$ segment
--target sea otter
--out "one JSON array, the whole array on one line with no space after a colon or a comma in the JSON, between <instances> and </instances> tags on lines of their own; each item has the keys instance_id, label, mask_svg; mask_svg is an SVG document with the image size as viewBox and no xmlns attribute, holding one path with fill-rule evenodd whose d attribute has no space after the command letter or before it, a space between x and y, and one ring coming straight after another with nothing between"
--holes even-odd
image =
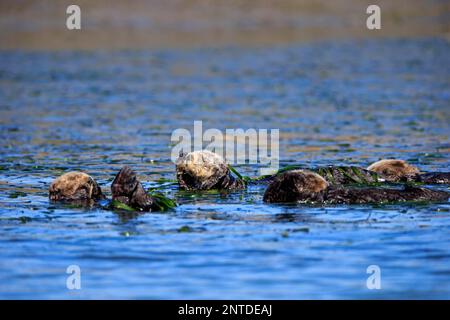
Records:
<instances>
[{"instance_id":1,"label":"sea otter","mask_svg":"<svg viewBox=\"0 0 450 320\"><path fill-rule=\"evenodd\" d=\"M138 179L136 173L129 167L125 165L119 172L116 176L111 186L112 196L112 200L115 200L129 206L134 209L141 211L151 211L156 208L154 206L154 201L152 197L145 191L142 185Z\"/></svg>"},{"instance_id":2,"label":"sea otter","mask_svg":"<svg viewBox=\"0 0 450 320\"><path fill-rule=\"evenodd\" d=\"M366 169L356 166L332 166L313 168L307 169L318 174L324 178L328 183L336 185L357 184L367 184L389 182L393 183L414 182L429 184L450 184L450 172L435 172L421 173L418 168L402 160L389 159L387 160L381 160L371 165ZM306 169L300 166L291 166L287 168L283 168L276 174L259 178L251 181L255 183L268 183L274 180L280 174L289 170L302 169Z\"/></svg>"},{"instance_id":3,"label":"sea otter","mask_svg":"<svg viewBox=\"0 0 450 320\"><path fill-rule=\"evenodd\" d=\"M116 176L111 186L112 196L112 201L105 207L110 209L115 208L117 204L124 204L129 210L144 211L161 211L176 206L176 203L161 194L155 193L149 194L145 191L136 174L129 166L124 166ZM81 172L69 172L61 176L53 181L49 188L49 196L50 200L84 204L92 204L99 200L106 199L98 185L93 178L86 174Z\"/></svg>"},{"instance_id":4,"label":"sea otter","mask_svg":"<svg viewBox=\"0 0 450 320\"><path fill-rule=\"evenodd\" d=\"M81 172L68 172L59 177L52 182L49 188L49 196L50 200L55 201L94 201L104 199L105 197L96 181L92 177L85 173Z\"/></svg>"},{"instance_id":5,"label":"sea otter","mask_svg":"<svg viewBox=\"0 0 450 320\"><path fill-rule=\"evenodd\" d=\"M220 190L241 189L245 188L245 182L238 177L233 176L232 172L222 157L214 153L207 150L201 150L188 153L179 157L176 162L176 175L180 188L187 190L205 190L216 189Z\"/></svg>"},{"instance_id":6,"label":"sea otter","mask_svg":"<svg viewBox=\"0 0 450 320\"><path fill-rule=\"evenodd\" d=\"M416 187L406 186L402 189L384 188L369 187L359 188L345 187L328 183L323 177L314 172L306 170L290 170L279 175L271 182L266 190L263 198L264 202L273 203L285 203L294 202L315 203L338 204L354 204L377 203L415 201L447 201L449 197L449 193L444 191L439 191Z\"/></svg>"},{"instance_id":7,"label":"sea otter","mask_svg":"<svg viewBox=\"0 0 450 320\"><path fill-rule=\"evenodd\" d=\"M450 184L450 172L437 172L421 173L419 169L403 160L391 159L384 159L371 164L367 169L367 170L378 173L377 174L385 179L390 182L405 182L409 181L416 182L420 182L430 184Z\"/></svg>"}]
</instances>

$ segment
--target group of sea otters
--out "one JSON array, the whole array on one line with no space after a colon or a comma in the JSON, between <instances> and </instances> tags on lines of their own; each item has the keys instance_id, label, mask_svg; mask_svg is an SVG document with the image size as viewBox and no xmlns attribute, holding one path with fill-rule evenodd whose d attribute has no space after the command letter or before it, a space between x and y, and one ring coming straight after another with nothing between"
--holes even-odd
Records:
<instances>
[{"instance_id":1,"label":"group of sea otters","mask_svg":"<svg viewBox=\"0 0 450 320\"><path fill-rule=\"evenodd\" d=\"M422 184L450 184L450 172L435 172L423 173L416 167L402 160L386 159L374 163L366 169L354 166L333 166L310 169L288 168L280 170L276 174L255 179L244 179L227 165L224 159L213 152L202 150L180 155L176 163L176 174L179 187L185 190L226 190L245 189L249 183L268 184L262 201L269 203L349 204L384 203L411 201L448 201L450 193L445 191L431 189L420 186ZM49 197L52 201L75 202L84 201L95 202L106 198L100 187L92 177L82 172L69 172L55 179L49 187ZM126 166L119 171L111 185L112 199L132 208L137 211L158 211L154 197L144 189L135 172L130 167Z\"/></svg>"}]
</instances>

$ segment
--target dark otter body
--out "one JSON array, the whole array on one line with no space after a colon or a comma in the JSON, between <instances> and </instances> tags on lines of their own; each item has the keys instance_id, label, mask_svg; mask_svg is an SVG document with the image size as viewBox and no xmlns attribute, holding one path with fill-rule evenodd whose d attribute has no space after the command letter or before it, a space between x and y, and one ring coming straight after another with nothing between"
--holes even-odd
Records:
<instances>
[{"instance_id":1,"label":"dark otter body","mask_svg":"<svg viewBox=\"0 0 450 320\"><path fill-rule=\"evenodd\" d=\"M354 204L377 203L388 203L414 201L447 201L449 197L449 193L442 191L432 190L424 188L407 186L407 185L402 189L380 188L355 188L331 187L323 192L323 202L331 204Z\"/></svg>"},{"instance_id":2,"label":"dark otter body","mask_svg":"<svg viewBox=\"0 0 450 320\"><path fill-rule=\"evenodd\" d=\"M125 165L119 172L116 176L111 186L112 193L112 197L113 201L116 200L129 206L137 210L146 211L150 211L154 208L153 204L154 202L152 197L146 193L143 187L139 181L135 172L129 167Z\"/></svg>"},{"instance_id":3,"label":"dark otter body","mask_svg":"<svg viewBox=\"0 0 450 320\"><path fill-rule=\"evenodd\" d=\"M383 182L398 182L396 183L414 182L428 184L450 184L450 172L438 172L420 173L410 176L400 177L397 179L392 181L389 177L382 174L359 167L353 166L331 166L329 167L324 167L310 170L317 173L330 183L333 184L339 184L343 185L348 184L367 184Z\"/></svg>"},{"instance_id":4,"label":"dark otter body","mask_svg":"<svg viewBox=\"0 0 450 320\"><path fill-rule=\"evenodd\" d=\"M444 191L439 191L416 187L406 186L402 189L374 188L346 188L342 186L331 185L319 175L315 173L306 171L295 170L293 171L288 171L277 176L269 185L264 195L263 201L271 203L306 202L311 203L346 204L384 203L389 202L420 201L447 201L450 194Z\"/></svg>"},{"instance_id":5,"label":"dark otter body","mask_svg":"<svg viewBox=\"0 0 450 320\"><path fill-rule=\"evenodd\" d=\"M420 173L412 176L408 176L403 179L400 178L395 181L390 181L388 177L382 174L359 167L355 166L329 166L327 167L321 167L309 169L308 170L316 173L323 177L328 183L336 185L363 184L368 184L386 182L395 182L399 183L410 182L414 182L428 184L450 184L450 172L438 172ZM269 183L284 172L283 168L280 172L273 175L250 181L252 183ZM290 167L288 171L297 169L294 167Z\"/></svg>"},{"instance_id":6,"label":"dark otter body","mask_svg":"<svg viewBox=\"0 0 450 320\"><path fill-rule=\"evenodd\" d=\"M220 179L218 181L216 184L212 185L211 189L226 190L240 189L244 189L246 186L244 181L240 179L236 178L229 173L228 173Z\"/></svg>"},{"instance_id":7,"label":"dark otter body","mask_svg":"<svg viewBox=\"0 0 450 320\"><path fill-rule=\"evenodd\" d=\"M324 178L328 183L333 184L339 185L352 184L368 184L380 182L385 181L378 174L357 166L330 166L326 167L322 167L307 169L309 171L314 172L318 174ZM280 172L270 176L266 176L255 180L251 180L252 183L269 183L273 181L280 175L286 172L298 169L301 169L300 165L299 167L289 167L289 170L285 170L281 169Z\"/></svg>"},{"instance_id":8,"label":"dark otter body","mask_svg":"<svg viewBox=\"0 0 450 320\"><path fill-rule=\"evenodd\" d=\"M266 190L263 199L266 202L298 202L311 201L309 202L323 201L321 195L321 191L325 190L328 186L328 183L321 177L313 172L298 170L291 170L283 173L275 177Z\"/></svg>"},{"instance_id":9,"label":"dark otter body","mask_svg":"<svg viewBox=\"0 0 450 320\"><path fill-rule=\"evenodd\" d=\"M425 173L417 175L415 181L417 182L421 182L427 184L450 184L450 173L448 172L428 172L430 173Z\"/></svg>"}]
</instances>

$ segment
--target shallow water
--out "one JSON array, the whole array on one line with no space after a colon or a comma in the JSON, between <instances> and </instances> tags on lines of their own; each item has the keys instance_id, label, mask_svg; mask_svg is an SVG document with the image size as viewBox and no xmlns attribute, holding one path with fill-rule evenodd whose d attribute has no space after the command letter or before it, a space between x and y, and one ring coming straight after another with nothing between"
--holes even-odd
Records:
<instances>
[{"instance_id":1,"label":"shallow water","mask_svg":"<svg viewBox=\"0 0 450 320\"><path fill-rule=\"evenodd\" d=\"M329 42L264 48L240 48L151 51L44 52L2 51L0 56L0 298L63 299L96 298L234 298L238 299L367 298L450 298L450 203L365 206L344 206L266 205L262 203L263 186L253 186L243 192L198 194L178 191L174 185L162 185L161 189L181 204L173 212L135 215L96 209L83 209L49 203L47 189L52 179L68 170L83 170L94 176L108 195L110 183L122 165L130 165L138 172L146 187L157 186L157 179L174 179L174 166L170 159L170 135L175 128L192 129L194 120L203 120L203 128L279 128L281 165L299 163L309 166L336 164L367 165L383 157L399 157L417 165L425 171L449 171L450 69L450 43L441 39L381 40ZM82 289L73 291L66 289L66 267L80 265L82 276ZM366 286L368 265L378 265L381 269L382 290L369 290ZM242 174L257 176L258 166L237 166Z\"/></svg>"}]
</instances>

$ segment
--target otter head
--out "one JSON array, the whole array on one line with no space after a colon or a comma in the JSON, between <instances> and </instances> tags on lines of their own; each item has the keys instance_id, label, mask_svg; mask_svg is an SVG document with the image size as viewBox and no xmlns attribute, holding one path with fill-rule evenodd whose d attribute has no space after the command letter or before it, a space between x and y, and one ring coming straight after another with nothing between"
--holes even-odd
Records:
<instances>
[{"instance_id":1,"label":"otter head","mask_svg":"<svg viewBox=\"0 0 450 320\"><path fill-rule=\"evenodd\" d=\"M390 182L394 182L409 181L413 180L420 172L418 168L402 160L390 159L385 159L374 163L367 168L367 170L375 172L383 178Z\"/></svg>"},{"instance_id":2,"label":"otter head","mask_svg":"<svg viewBox=\"0 0 450 320\"><path fill-rule=\"evenodd\" d=\"M179 157L176 162L176 169L177 179L181 188L189 190L203 190L212 189L229 174L229 169L224 159L218 155L212 152L205 150L200 151L194 151Z\"/></svg>"},{"instance_id":3,"label":"otter head","mask_svg":"<svg viewBox=\"0 0 450 320\"><path fill-rule=\"evenodd\" d=\"M264 195L263 201L268 202L294 202L319 201L322 197L322 191L328 188L329 184L325 179L316 173L305 170L292 170L281 174L273 181L269 185Z\"/></svg>"},{"instance_id":4,"label":"otter head","mask_svg":"<svg viewBox=\"0 0 450 320\"><path fill-rule=\"evenodd\" d=\"M87 174L82 172L69 172L59 177L52 182L49 188L49 199L55 201L66 201L89 200L98 200L104 198L100 188L93 178Z\"/></svg>"}]
</instances>

